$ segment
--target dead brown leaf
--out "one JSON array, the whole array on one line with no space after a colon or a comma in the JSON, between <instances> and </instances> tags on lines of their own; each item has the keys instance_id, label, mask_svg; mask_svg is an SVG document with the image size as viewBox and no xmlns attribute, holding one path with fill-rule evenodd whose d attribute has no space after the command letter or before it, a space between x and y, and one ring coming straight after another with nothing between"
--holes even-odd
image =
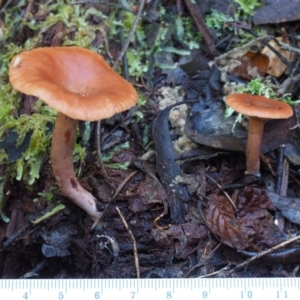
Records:
<instances>
[{"instance_id":1,"label":"dead brown leaf","mask_svg":"<svg viewBox=\"0 0 300 300\"><path fill-rule=\"evenodd\" d=\"M269 59L265 55L261 55L260 50L261 48L262 50L263 40L266 37L261 37L239 47L237 47L230 51L215 58L215 62L222 74L221 78L227 78L223 74L233 74L240 77L250 80L254 78L260 77L264 75L268 68L269 64ZM255 51L252 50L255 49Z\"/></svg>"},{"instance_id":2,"label":"dead brown leaf","mask_svg":"<svg viewBox=\"0 0 300 300\"><path fill-rule=\"evenodd\" d=\"M274 223L274 218L270 212L270 210L275 210L275 208L269 199L265 191L261 191L251 187L247 187L239 197L239 203L236 212L237 220L240 225L241 231L250 243L250 248L255 251L259 251L268 249L273 246L282 242L286 239L286 235L280 231L278 227Z\"/></svg>"},{"instance_id":3,"label":"dead brown leaf","mask_svg":"<svg viewBox=\"0 0 300 300\"><path fill-rule=\"evenodd\" d=\"M211 194L210 201L207 207L205 214L206 221L210 229L214 234L218 235L223 243L229 246L240 250L244 249L248 247L248 242L246 237L242 233L240 225L237 221L235 217L233 208L227 199L223 196L219 196L215 194Z\"/></svg>"},{"instance_id":4,"label":"dead brown leaf","mask_svg":"<svg viewBox=\"0 0 300 300\"><path fill-rule=\"evenodd\" d=\"M164 189L158 180L154 180L151 176L147 174L145 179L140 184L136 192L134 197L130 197L128 201L129 201L129 207L132 211L137 212L142 212L148 210L150 205L157 204L162 204L166 209L166 205L167 195Z\"/></svg>"},{"instance_id":5,"label":"dead brown leaf","mask_svg":"<svg viewBox=\"0 0 300 300\"><path fill-rule=\"evenodd\" d=\"M259 52L247 51L241 58L241 64L236 67L236 68L232 70L232 74L241 78L248 80L255 78L259 75L260 76L264 76L266 73L268 69L269 65L269 58L268 56L264 54Z\"/></svg>"},{"instance_id":6,"label":"dead brown leaf","mask_svg":"<svg viewBox=\"0 0 300 300\"><path fill-rule=\"evenodd\" d=\"M267 71L267 73L271 75L276 77L280 77L285 71L287 67L280 59L271 49L266 46L262 51L262 53L269 57L269 61L270 59L269 67ZM276 43L273 39L268 43L276 50L289 62L293 60L294 54L286 50L282 50L279 45L280 44ZM283 42L284 43L289 44L286 34L281 37L276 38L279 42Z\"/></svg>"}]
</instances>

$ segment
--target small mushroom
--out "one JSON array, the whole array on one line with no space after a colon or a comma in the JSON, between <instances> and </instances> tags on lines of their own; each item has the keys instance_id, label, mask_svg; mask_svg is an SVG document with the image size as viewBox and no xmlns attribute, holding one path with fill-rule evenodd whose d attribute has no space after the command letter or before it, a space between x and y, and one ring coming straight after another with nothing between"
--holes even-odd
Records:
<instances>
[{"instance_id":1,"label":"small mushroom","mask_svg":"<svg viewBox=\"0 0 300 300\"><path fill-rule=\"evenodd\" d=\"M91 194L82 187L75 175L73 164L73 146L78 120L93 121L108 118L135 105L138 99L138 95L132 85L111 69L101 56L90 50L74 47L55 47L51 48L39 48L23 52L17 55L12 59L9 70L9 79L14 88L25 94L36 96L53 108L58 111L52 141L51 157L54 176L62 192L91 216L93 220L97 221L101 215L96 206L97 201Z\"/></svg>"},{"instance_id":2,"label":"small mushroom","mask_svg":"<svg viewBox=\"0 0 300 300\"><path fill-rule=\"evenodd\" d=\"M269 99L263 96L244 94L232 94L226 97L226 104L238 112L249 117L249 130L246 151L246 165L247 169L245 173L251 175L260 176L260 160L259 158L261 145L261 141L264 125L267 120L274 119L287 119L293 115L293 110L289 105L281 101Z\"/></svg>"}]
</instances>

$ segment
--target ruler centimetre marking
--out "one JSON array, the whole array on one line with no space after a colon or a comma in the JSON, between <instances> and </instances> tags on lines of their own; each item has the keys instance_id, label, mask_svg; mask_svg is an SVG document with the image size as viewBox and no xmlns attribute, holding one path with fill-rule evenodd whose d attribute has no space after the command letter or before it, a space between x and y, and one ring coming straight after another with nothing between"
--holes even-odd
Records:
<instances>
[{"instance_id":1,"label":"ruler centimetre marking","mask_svg":"<svg viewBox=\"0 0 300 300\"><path fill-rule=\"evenodd\" d=\"M300 278L232 278L228 279L214 278L208 279L193 278L189 279L39 279L19 280L11 279L0 280L0 300L56 300L74 300L78 299L83 300L148 300L193 300L208 299L217 300L228 299L232 300L239 299L245 299L268 300L277 299L300 300Z\"/></svg>"}]
</instances>

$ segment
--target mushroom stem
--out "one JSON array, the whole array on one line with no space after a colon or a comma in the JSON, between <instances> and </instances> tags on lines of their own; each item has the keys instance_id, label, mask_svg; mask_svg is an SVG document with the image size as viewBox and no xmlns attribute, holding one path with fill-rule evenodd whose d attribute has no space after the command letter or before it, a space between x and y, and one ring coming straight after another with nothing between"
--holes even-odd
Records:
<instances>
[{"instance_id":1,"label":"mushroom stem","mask_svg":"<svg viewBox=\"0 0 300 300\"><path fill-rule=\"evenodd\" d=\"M62 192L76 204L84 210L96 221L99 219L100 213L97 209L96 204L96 199L87 191L82 187L75 175L73 164L73 149L75 136L78 120L75 120L61 113L58 113L53 133L51 155L53 174Z\"/></svg>"},{"instance_id":2,"label":"mushroom stem","mask_svg":"<svg viewBox=\"0 0 300 300\"><path fill-rule=\"evenodd\" d=\"M247 169L245 173L247 174L254 175L260 177L260 154L261 142L264 126L266 120L264 119L253 117L249 117L249 128L247 144L246 151L246 163Z\"/></svg>"}]
</instances>

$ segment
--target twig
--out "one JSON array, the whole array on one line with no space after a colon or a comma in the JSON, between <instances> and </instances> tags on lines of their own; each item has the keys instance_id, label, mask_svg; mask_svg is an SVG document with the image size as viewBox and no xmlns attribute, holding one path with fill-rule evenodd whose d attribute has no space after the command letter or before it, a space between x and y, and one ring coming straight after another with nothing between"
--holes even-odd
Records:
<instances>
[{"instance_id":1,"label":"twig","mask_svg":"<svg viewBox=\"0 0 300 300\"><path fill-rule=\"evenodd\" d=\"M140 0L140 3L138 11L135 20L128 37L126 41L123 46L122 50L120 52L112 68L114 70L118 67L120 62L126 51L132 39L135 32L142 13L144 5L145 5L145 0ZM109 183L109 179L104 167L103 164L100 148L100 122L102 121L97 121L97 131L96 135L97 145L97 151L98 159L102 173Z\"/></svg>"},{"instance_id":2,"label":"twig","mask_svg":"<svg viewBox=\"0 0 300 300\"><path fill-rule=\"evenodd\" d=\"M201 257L200 262L199 262L190 269L184 276L185 278L193 271L197 268L203 266L204 266L204 265L208 260L212 258L212 257L222 244L223 243L219 243L215 248L211 250L209 254L203 259Z\"/></svg>"},{"instance_id":3,"label":"twig","mask_svg":"<svg viewBox=\"0 0 300 300\"><path fill-rule=\"evenodd\" d=\"M246 260L242 263L238 265L226 273L226 276L230 275L235 272L239 270L239 269L248 265L254 261L275 251L288 245L289 244L294 242L300 240L300 236L296 236L296 237L290 239L271 248L258 254L257 255Z\"/></svg>"},{"instance_id":4,"label":"twig","mask_svg":"<svg viewBox=\"0 0 300 300\"><path fill-rule=\"evenodd\" d=\"M1 13L11 4L12 0L8 0L3 6L0 10L0 14Z\"/></svg>"},{"instance_id":5,"label":"twig","mask_svg":"<svg viewBox=\"0 0 300 300\"><path fill-rule=\"evenodd\" d=\"M283 172L282 176L281 191L281 196L287 196L288 187L289 181L289 166L290 166L289 162L287 158L284 158L283 163Z\"/></svg>"},{"instance_id":6,"label":"twig","mask_svg":"<svg viewBox=\"0 0 300 300\"><path fill-rule=\"evenodd\" d=\"M40 274L38 272L45 268L47 265L47 261L45 260L43 260L32 269L28 272L25 272L27 273L19 277L19 279L26 279L34 277L36 277Z\"/></svg>"},{"instance_id":7,"label":"twig","mask_svg":"<svg viewBox=\"0 0 300 300\"><path fill-rule=\"evenodd\" d=\"M124 55L122 60L123 62L123 75L126 80L130 79L129 78L128 61L126 55ZM119 33L121 45L124 45L125 43L124 31L124 27L122 25L119 29ZM118 18L123 24L124 22L124 17L123 12L124 11L120 10L118 12ZM118 0L118 2L121 6L123 0Z\"/></svg>"},{"instance_id":8,"label":"twig","mask_svg":"<svg viewBox=\"0 0 300 300\"><path fill-rule=\"evenodd\" d=\"M278 40L273 36L267 36L262 40L262 44L269 48L288 68L289 69L291 69L291 65L289 61L280 53L281 52L277 50L268 42L271 40L272 40L279 45L280 45ZM249 32L250 33L257 38L259 38L258 34L252 30L248 30Z\"/></svg>"},{"instance_id":9,"label":"twig","mask_svg":"<svg viewBox=\"0 0 300 300\"><path fill-rule=\"evenodd\" d=\"M285 146L283 143L279 148L279 155L277 165L277 176L276 189L276 193L279 195L281 195L282 175L283 177L283 164L284 156Z\"/></svg>"},{"instance_id":10,"label":"twig","mask_svg":"<svg viewBox=\"0 0 300 300\"><path fill-rule=\"evenodd\" d=\"M236 206L231 198L227 192L223 189L221 185L208 175L206 174L205 176L217 185L219 189L221 189L228 201L230 202L234 209L236 209Z\"/></svg>"},{"instance_id":11,"label":"twig","mask_svg":"<svg viewBox=\"0 0 300 300\"><path fill-rule=\"evenodd\" d=\"M104 166L104 164L102 158L101 152L101 148L100 143L101 145L100 137L101 121L97 121L96 126L96 145L98 161L102 174L107 182L109 183L110 181L110 179L108 175Z\"/></svg>"},{"instance_id":12,"label":"twig","mask_svg":"<svg viewBox=\"0 0 300 300\"><path fill-rule=\"evenodd\" d=\"M165 209L164 212L154 219L154 220L153 224L155 228L162 230L168 229L172 226L171 224L163 225L165 226L160 226L158 223L166 213L165 214Z\"/></svg>"},{"instance_id":13,"label":"twig","mask_svg":"<svg viewBox=\"0 0 300 300\"><path fill-rule=\"evenodd\" d=\"M86 246L82 244L84 243L77 240L74 238L70 241L75 244L77 244L75 245L81 249L79 250L82 250L88 257L93 258L95 257L84 247Z\"/></svg>"},{"instance_id":14,"label":"twig","mask_svg":"<svg viewBox=\"0 0 300 300\"><path fill-rule=\"evenodd\" d=\"M115 199L115 198L119 193L124 186L138 171L134 171L127 176L126 177L120 184L117 188L111 200L111 201Z\"/></svg>"},{"instance_id":15,"label":"twig","mask_svg":"<svg viewBox=\"0 0 300 300\"><path fill-rule=\"evenodd\" d=\"M277 165L277 175L276 188L276 192L278 195L285 196L287 196L282 193L282 188L283 172L284 156L285 146L283 143L279 148L279 155ZM277 210L275 211L274 224L279 227L279 229L283 230L284 226L284 219L281 213Z\"/></svg>"},{"instance_id":16,"label":"twig","mask_svg":"<svg viewBox=\"0 0 300 300\"><path fill-rule=\"evenodd\" d=\"M134 171L128 175L119 185L115 191L114 194L107 204L105 206L104 210L102 211L101 218L103 220L105 215L109 208L115 198L119 193L124 186L138 171Z\"/></svg>"},{"instance_id":17,"label":"twig","mask_svg":"<svg viewBox=\"0 0 300 300\"><path fill-rule=\"evenodd\" d=\"M282 50L287 50L291 52L296 52L294 53L300 54L300 49L298 48L293 47L287 44L277 40L277 41L280 46Z\"/></svg>"},{"instance_id":18,"label":"twig","mask_svg":"<svg viewBox=\"0 0 300 300\"><path fill-rule=\"evenodd\" d=\"M127 39L123 46L118 56L115 61L114 66L113 64L113 69L115 69L118 67L123 56L127 50L128 47L136 31L137 26L142 14L145 3L146 0L140 0L139 2L139 6L138 11L136 15L135 20L132 27Z\"/></svg>"},{"instance_id":19,"label":"twig","mask_svg":"<svg viewBox=\"0 0 300 300\"><path fill-rule=\"evenodd\" d=\"M185 3L191 15L195 22L197 27L201 33L208 47L208 48L212 55L216 55L217 53L213 40L212 40L210 32L207 27L204 20L202 13L198 4L192 4L194 3L190 0L184 0Z\"/></svg>"},{"instance_id":20,"label":"twig","mask_svg":"<svg viewBox=\"0 0 300 300\"><path fill-rule=\"evenodd\" d=\"M300 74L297 74L297 75L289 77L284 81L283 82L279 87L279 88L277 92L278 95L282 95L286 94L286 93L290 88L293 84L298 83L298 82L300 79Z\"/></svg>"},{"instance_id":21,"label":"twig","mask_svg":"<svg viewBox=\"0 0 300 300\"><path fill-rule=\"evenodd\" d=\"M213 276L228 270L231 266L231 263L230 263L221 269L217 271L213 272L212 273L197 277L200 278L205 278Z\"/></svg>"},{"instance_id":22,"label":"twig","mask_svg":"<svg viewBox=\"0 0 300 300\"><path fill-rule=\"evenodd\" d=\"M28 228L29 230L30 225L31 224L27 223L23 225L15 232L15 233L4 242L3 243L1 248L0 249L1 250L2 250L8 247L13 243L14 243L16 239L20 237ZM41 229L39 224L37 228Z\"/></svg>"},{"instance_id":23,"label":"twig","mask_svg":"<svg viewBox=\"0 0 300 300\"><path fill-rule=\"evenodd\" d=\"M289 61L279 52L281 51L276 50L275 47L274 47L270 44L269 43L268 38L265 39L261 42L270 49L289 69L291 69L291 65ZM272 40L276 43L279 44L279 42L274 36ZM257 37L258 37L258 35L254 35Z\"/></svg>"},{"instance_id":24,"label":"twig","mask_svg":"<svg viewBox=\"0 0 300 300\"><path fill-rule=\"evenodd\" d=\"M136 242L135 238L130 228L129 228L127 223L119 208L117 206L116 209L123 223L131 238L133 242L134 259L135 263L136 270L137 276L137 278L140 278L140 275L139 262L137 249Z\"/></svg>"}]
</instances>

